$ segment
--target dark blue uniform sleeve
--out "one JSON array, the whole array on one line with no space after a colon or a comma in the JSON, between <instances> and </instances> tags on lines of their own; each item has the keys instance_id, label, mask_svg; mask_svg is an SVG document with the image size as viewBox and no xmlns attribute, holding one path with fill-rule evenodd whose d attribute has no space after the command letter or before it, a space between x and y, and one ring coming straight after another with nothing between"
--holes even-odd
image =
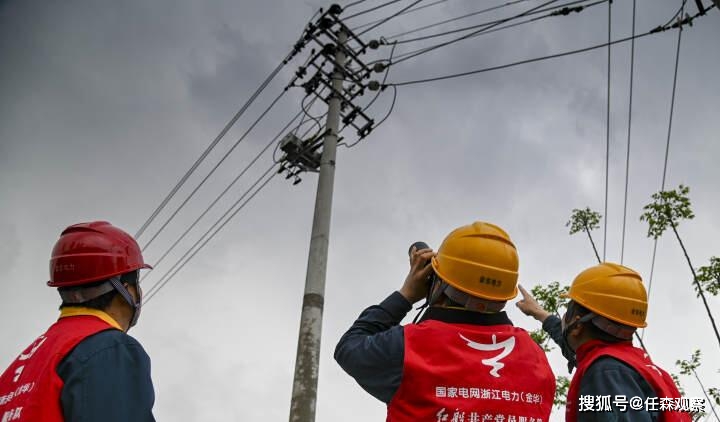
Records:
<instances>
[{"instance_id":1,"label":"dark blue uniform sleeve","mask_svg":"<svg viewBox=\"0 0 720 422\"><path fill-rule=\"evenodd\" d=\"M152 412L154 401L154 391L150 375L150 359L140 344L133 338L118 330L107 330L84 339L58 366L57 371L64 384L61 394L61 404L65 421L77 422L93 422L97 421L110 422L155 422Z\"/></svg>"},{"instance_id":2,"label":"dark blue uniform sleeve","mask_svg":"<svg viewBox=\"0 0 720 422\"><path fill-rule=\"evenodd\" d=\"M582 422L646 422L657 421L659 417L658 412L648 412L644 410L637 411L631 410L630 406L616 403L616 398L622 397L626 400L619 400L624 403L638 396L642 401L643 409L647 398L656 396L655 392L640 374L629 366L614 358L606 356L597 359L586 371L580 382L579 396L593 396L597 407L598 396L609 396L612 412L584 412L578 413L578 420Z\"/></svg>"},{"instance_id":3,"label":"dark blue uniform sleeve","mask_svg":"<svg viewBox=\"0 0 720 422\"><path fill-rule=\"evenodd\" d=\"M549 334L552 339L559 347L563 356L568 360L568 372L571 372L576 365L575 354L573 350L563 340L561 319L555 315L551 315L542 323L542 329Z\"/></svg>"},{"instance_id":4,"label":"dark blue uniform sleeve","mask_svg":"<svg viewBox=\"0 0 720 422\"><path fill-rule=\"evenodd\" d=\"M336 361L349 375L353 377L364 390L385 403L389 403L400 385L403 371L404 349L404 341L403 328L398 324L413 307L399 292L395 292L378 305L372 306L364 310L350 328L341 338L336 347L334 355Z\"/></svg>"}]
</instances>

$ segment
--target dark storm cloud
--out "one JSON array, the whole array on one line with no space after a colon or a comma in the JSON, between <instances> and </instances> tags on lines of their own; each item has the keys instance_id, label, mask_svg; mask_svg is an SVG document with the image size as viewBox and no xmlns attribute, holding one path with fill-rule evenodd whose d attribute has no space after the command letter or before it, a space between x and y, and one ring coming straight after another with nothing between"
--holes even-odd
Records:
<instances>
[{"instance_id":1,"label":"dark storm cloud","mask_svg":"<svg viewBox=\"0 0 720 422\"><path fill-rule=\"evenodd\" d=\"M319 2L252 0L202 2L3 2L0 10L0 218L8 278L0 286L4 319L23 313L33 302L35 317L10 327L0 354L6 362L54 316L56 294L43 286L51 244L65 225L84 219L105 218L133 232L291 47ZM521 253L521 280L529 285L554 280L568 282L580 268L592 264L593 252L583 236L568 237L564 224L572 208L589 206L602 211L604 201L606 50L425 85L400 87L394 112L372 135L352 149L338 148L320 377L319 420L364 420L383 417L384 406L365 395L331 360L335 340L359 312L399 286L406 273L406 245L418 239L437 246L450 229L478 218L496 221L510 232ZM286 417L316 183L315 175L306 175L297 187L278 177L151 302L134 332L153 357L158 419L215 420ZM720 35L716 10L685 31L667 186L690 183L697 219L680 226L698 264L720 251L714 214L720 203L716 188L719 122L715 118L720 86L713 83L720 58L706 46ZM647 275L652 244L638 218L642 207L659 187L665 146L676 32L637 41L632 158L626 262ZM560 17L467 41L392 67L387 81L403 81L497 65L600 43L606 39L606 4L573 16ZM718 385L707 324L689 285L688 271L671 237L660 240L647 339L656 360L667 367L697 346L706 351L707 384ZM294 89L244 142L146 254L152 263L297 110L301 94ZM618 260L625 162L629 44L613 47L613 66L608 257ZM385 36L478 9L478 2L454 0L390 22L366 37ZM283 87L299 62L287 67L199 169L206 173ZM666 22L679 3L668 0L638 3L638 31ZM630 33L629 2L613 2L614 38ZM260 173L249 173L211 215L216 219ZM392 92L388 88L368 113L378 121L389 109ZM180 248L148 277L149 284L158 280L184 249ZM404 7L403 3L352 21L355 26ZM196 175L172 203L176 206L200 180ZM517 324L534 328L528 319L510 312ZM665 332L677 333L677 341L668 346ZM193 240L211 223L205 222L189 238ZM388 57L386 46L371 57ZM515 6L518 12L539 2ZM415 46L397 47L397 55ZM601 245L602 229L593 233ZM271 164L266 155L259 168Z\"/></svg>"}]
</instances>

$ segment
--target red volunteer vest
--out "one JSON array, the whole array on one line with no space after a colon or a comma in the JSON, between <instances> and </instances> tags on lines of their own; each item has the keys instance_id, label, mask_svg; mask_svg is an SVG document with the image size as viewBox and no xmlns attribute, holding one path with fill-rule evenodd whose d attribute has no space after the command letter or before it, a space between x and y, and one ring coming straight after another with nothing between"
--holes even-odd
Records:
<instances>
[{"instance_id":1,"label":"red volunteer vest","mask_svg":"<svg viewBox=\"0 0 720 422\"><path fill-rule=\"evenodd\" d=\"M667 407L675 408L675 404L663 399L679 399L681 396L671 376L662 369L654 365L647 355L642 349L634 347L631 342L613 343L608 343L597 340L592 340L579 347L576 353L577 363L577 368L570 385L567 397L566 414L566 422L573 422L578 420L580 382L584 374L594 361L603 356L610 356L619 360L635 369L648 383L655 392L658 399L657 410L661 411L659 421L664 422L691 422L689 413L667 410Z\"/></svg>"},{"instance_id":2,"label":"red volunteer vest","mask_svg":"<svg viewBox=\"0 0 720 422\"><path fill-rule=\"evenodd\" d=\"M64 421L59 397L64 383L56 373L57 366L68 353L85 338L101 331L113 328L110 324L94 316L83 315L61 318L48 329L46 333L37 338L5 371L0 377L0 421L25 421L60 422Z\"/></svg>"},{"instance_id":3,"label":"red volunteer vest","mask_svg":"<svg viewBox=\"0 0 720 422\"><path fill-rule=\"evenodd\" d=\"M388 406L387 422L477 422L490 421L519 422L523 416L526 422L548 422L552 406L556 383L545 354L524 330L508 325L483 326L468 324L451 324L433 320L428 320L418 324L410 324L404 327L404 363L402 380L399 388Z\"/></svg>"}]
</instances>

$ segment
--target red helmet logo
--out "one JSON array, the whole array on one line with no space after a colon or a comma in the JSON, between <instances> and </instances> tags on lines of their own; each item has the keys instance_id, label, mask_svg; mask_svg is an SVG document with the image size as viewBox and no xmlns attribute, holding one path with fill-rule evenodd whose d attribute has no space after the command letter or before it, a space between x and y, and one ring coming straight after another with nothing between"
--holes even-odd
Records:
<instances>
[{"instance_id":1,"label":"red helmet logo","mask_svg":"<svg viewBox=\"0 0 720 422\"><path fill-rule=\"evenodd\" d=\"M68 227L62 232L52 251L50 262L50 280L47 284L52 287L75 286L92 283L135 270L152 267L144 263L140 248L134 238L124 231L104 221L93 222L76 224Z\"/></svg>"}]
</instances>

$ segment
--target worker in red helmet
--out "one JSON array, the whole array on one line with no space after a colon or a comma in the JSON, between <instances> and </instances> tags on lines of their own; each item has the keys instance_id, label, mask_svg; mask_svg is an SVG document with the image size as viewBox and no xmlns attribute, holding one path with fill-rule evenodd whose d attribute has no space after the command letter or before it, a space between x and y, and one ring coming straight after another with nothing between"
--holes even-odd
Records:
<instances>
[{"instance_id":1,"label":"worker in red helmet","mask_svg":"<svg viewBox=\"0 0 720 422\"><path fill-rule=\"evenodd\" d=\"M54 422L65 421L142 422L153 421L154 392L150 374L150 359L139 342L126 333L138 320L142 298L139 282L139 269L152 268L144 262L139 246L129 234L107 222L98 221L72 225L63 231L53 249L50 261L50 280L47 285L58 289L61 300L59 319L25 349L0 377L0 421L31 421Z\"/></svg>"}]
</instances>

